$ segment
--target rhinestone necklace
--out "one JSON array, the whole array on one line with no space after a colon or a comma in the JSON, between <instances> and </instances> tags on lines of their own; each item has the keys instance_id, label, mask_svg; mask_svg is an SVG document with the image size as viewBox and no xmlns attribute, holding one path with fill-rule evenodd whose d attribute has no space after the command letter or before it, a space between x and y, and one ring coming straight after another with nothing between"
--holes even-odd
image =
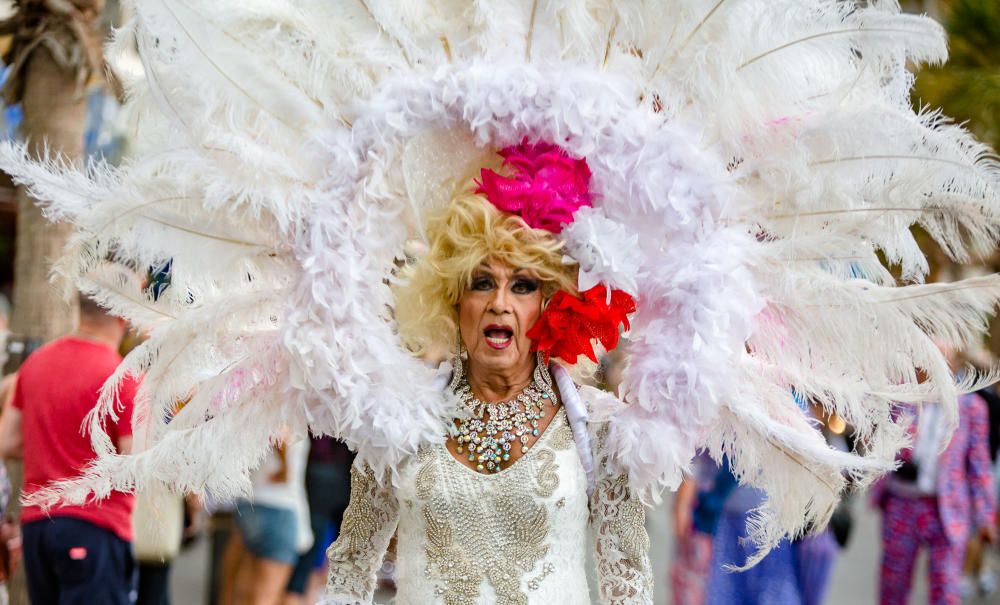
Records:
<instances>
[{"instance_id":1,"label":"rhinestone necklace","mask_svg":"<svg viewBox=\"0 0 1000 605\"><path fill-rule=\"evenodd\" d=\"M539 361L534 372L532 383L514 398L507 401L493 403L483 402L474 396L460 363L456 364L456 375L452 382L453 390L471 416L466 419L456 419L455 424L458 434L456 452L468 456L468 460L477 463L476 470L485 473L497 473L510 461L512 448L519 445L521 453L526 453L530 447L527 443L530 437L540 436L539 422L545 415L545 401L552 405L557 405L551 377L546 364Z\"/></svg>"}]
</instances>

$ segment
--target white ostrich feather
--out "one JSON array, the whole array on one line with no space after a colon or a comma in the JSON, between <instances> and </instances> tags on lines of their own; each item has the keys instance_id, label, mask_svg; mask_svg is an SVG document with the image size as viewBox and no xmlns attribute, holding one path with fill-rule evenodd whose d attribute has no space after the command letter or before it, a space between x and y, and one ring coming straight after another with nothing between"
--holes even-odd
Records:
<instances>
[{"instance_id":1,"label":"white ostrich feather","mask_svg":"<svg viewBox=\"0 0 1000 605\"><path fill-rule=\"evenodd\" d=\"M134 153L120 166L73 167L56 160L31 160L23 146L0 145L0 165L42 201L48 217L77 227L55 272L152 333L109 381L88 425L99 456L81 478L55 484L33 497L42 504L76 501L159 483L228 497L248 488L247 473L283 433L311 431L342 437L379 476L425 445L444 440L456 403L440 393L444 369L429 368L401 348L393 323L392 279L407 242L423 238L427 218L489 153L527 138L551 141L589 162L595 207L581 210L563 233L567 255L581 266L580 287L603 283L636 295L621 402L603 398L597 417L609 423L608 462L647 501L679 483L697 447L728 455L739 478L770 495L749 527L760 557L781 540L828 520L848 477L862 486L889 468L907 437L891 412L896 402L943 401L954 424L956 394L998 377L990 372L956 384L937 344L963 346L980 337L1000 295L995 275L948 284L921 284L929 267L911 229L918 224L959 262L992 249L1000 236L1000 165L994 153L937 113L910 109L911 63L941 62L947 55L942 28L928 18L900 14L897 3L826 0L634 0L386 1L153 0L132 3L136 17L108 45L109 63L122 74L135 136ZM117 456L100 424L116 412L116 384L127 375L145 375L134 420L141 452ZM828 448L792 393L847 420L858 433L858 451L843 454ZM109 262L141 270L171 262L171 286L155 301ZM135 44L143 73L127 55Z\"/></svg>"},{"instance_id":2,"label":"white ostrich feather","mask_svg":"<svg viewBox=\"0 0 1000 605\"><path fill-rule=\"evenodd\" d=\"M106 173L94 172L86 175L59 158L47 159L44 163L32 160L25 145L7 141L0 144L0 157L6 171L17 185L26 185L34 198L44 200L42 208L49 220L60 222L71 220L91 209L110 176ZM42 156L48 158L49 154L43 150Z\"/></svg>"},{"instance_id":3,"label":"white ostrich feather","mask_svg":"<svg viewBox=\"0 0 1000 605\"><path fill-rule=\"evenodd\" d=\"M211 16L192 8L197 5L203 10L211 5L189 3L182 0L154 0L136 5L145 18L161 21L161 26L176 37L178 45L186 49L185 53L178 52L177 59L187 59L203 68L199 72L215 74L214 83L220 87L228 87L233 94L241 96L252 107L257 107L277 121L303 135L320 123L320 107L289 81L285 80L274 70L246 60L246 54L255 50L244 45L237 33L216 27ZM189 52L193 57L184 57Z\"/></svg>"}]
</instances>

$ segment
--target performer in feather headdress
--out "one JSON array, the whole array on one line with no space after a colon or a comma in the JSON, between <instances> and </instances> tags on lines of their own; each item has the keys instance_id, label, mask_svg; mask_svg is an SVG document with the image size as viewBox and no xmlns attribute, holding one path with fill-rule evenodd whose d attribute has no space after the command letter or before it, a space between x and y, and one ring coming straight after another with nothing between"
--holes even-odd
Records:
<instances>
[{"instance_id":1,"label":"performer in feather headdress","mask_svg":"<svg viewBox=\"0 0 1000 605\"><path fill-rule=\"evenodd\" d=\"M849 476L861 486L889 468L907 433L892 414L893 402L943 401L953 428L957 393L977 385L955 382L933 340L961 345L979 335L1000 294L997 276L924 286L927 263L910 230L919 224L957 261L995 246L1000 225L1000 165L990 151L936 113L910 110L908 62L941 62L946 54L942 29L927 18L903 15L892 0L686 0L673 2L554 0L472 2L142 0L109 49L110 59L137 45L144 73L122 73L136 120L137 149L123 167L95 166L88 172L33 162L16 145L0 149L0 165L45 201L51 218L73 222L78 231L57 271L153 335L118 371L145 374L136 423L144 450L117 457L99 428L101 415L115 412L112 383L91 425L100 456L82 477L37 494L37 501L74 500L163 481L185 490L239 494L272 441L288 429L337 435L358 451L355 499L344 536L333 549L332 603L368 600L371 564L398 517L401 555L400 598L414 602L553 602L556 589L584 591L578 544L588 492L605 602L643 601L649 594L639 501L677 485L697 446L727 457L738 477L770 494L749 528L761 555L783 538L826 523ZM613 347L623 327L630 342L620 399L574 387L563 368L594 346ZM857 452L830 450L796 402L796 395L844 418L858 432ZM108 259L142 267L171 261L171 287L154 301L117 275ZM434 370L417 357L431 349L455 359ZM504 412L518 439L493 441ZM192 400L167 426L162 412L189 395ZM539 427L516 417L533 404ZM525 387L526 403L498 406ZM406 249L426 251L398 270Z\"/></svg>"}]
</instances>

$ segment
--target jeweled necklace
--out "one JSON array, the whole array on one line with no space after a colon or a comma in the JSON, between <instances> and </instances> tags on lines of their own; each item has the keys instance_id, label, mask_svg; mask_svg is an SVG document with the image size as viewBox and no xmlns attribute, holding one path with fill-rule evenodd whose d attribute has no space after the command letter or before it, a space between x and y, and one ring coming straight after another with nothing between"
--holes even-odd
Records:
<instances>
[{"instance_id":1,"label":"jeweled necklace","mask_svg":"<svg viewBox=\"0 0 1000 605\"><path fill-rule=\"evenodd\" d=\"M471 416L466 419L456 419L455 424L458 434L456 451L460 454L468 454L468 460L477 463L476 470L485 473L494 473L504 469L504 464L510 461L512 448L519 444L522 454L529 450L529 437L538 437L540 433L539 422L545 415L545 401L554 406L558 403L552 386L552 379L546 364L540 358L533 374L533 381L517 396L507 401L492 403L484 402L475 397L469 384L460 360L456 363L455 375L452 381L453 390Z\"/></svg>"}]
</instances>

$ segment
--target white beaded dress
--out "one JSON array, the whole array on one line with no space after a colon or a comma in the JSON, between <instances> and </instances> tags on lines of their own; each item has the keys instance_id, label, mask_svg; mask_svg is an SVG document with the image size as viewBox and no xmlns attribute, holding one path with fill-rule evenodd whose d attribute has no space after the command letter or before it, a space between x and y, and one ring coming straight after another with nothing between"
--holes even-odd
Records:
<instances>
[{"instance_id":1,"label":"white beaded dress","mask_svg":"<svg viewBox=\"0 0 1000 605\"><path fill-rule=\"evenodd\" d=\"M327 551L330 565L326 605L367 605L373 602L375 575L394 531L398 530L395 605L535 605L600 603L610 605L651 604L652 587L643 504L629 496L627 476L602 476L600 454L604 437L601 423L571 422L569 416L592 389L585 387L579 391L562 389L563 405L534 446L507 469L495 474L480 474L457 462L442 444L427 445L400 467L396 484L375 481L373 473L353 470L351 503L345 515L340 537ZM586 548L594 548L598 579L597 601L589 594ZM591 490L579 443L592 443L595 474ZM575 438L582 429L587 437Z\"/></svg>"}]
</instances>

